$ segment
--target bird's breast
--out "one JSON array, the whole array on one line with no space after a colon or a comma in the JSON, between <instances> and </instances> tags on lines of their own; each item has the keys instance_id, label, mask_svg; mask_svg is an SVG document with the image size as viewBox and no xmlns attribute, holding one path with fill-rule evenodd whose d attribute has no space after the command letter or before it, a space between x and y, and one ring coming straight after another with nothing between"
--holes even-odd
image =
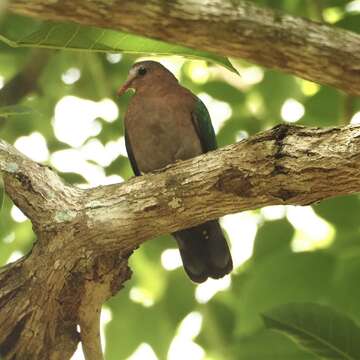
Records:
<instances>
[{"instance_id":1,"label":"bird's breast","mask_svg":"<svg viewBox=\"0 0 360 360\"><path fill-rule=\"evenodd\" d=\"M163 167L178 160L184 160L198 155L202 153L201 144L192 122L191 110L184 104L179 103L175 104L172 98L167 99L141 101L130 104L125 120L125 126L137 165L142 172L146 173Z\"/></svg>"}]
</instances>

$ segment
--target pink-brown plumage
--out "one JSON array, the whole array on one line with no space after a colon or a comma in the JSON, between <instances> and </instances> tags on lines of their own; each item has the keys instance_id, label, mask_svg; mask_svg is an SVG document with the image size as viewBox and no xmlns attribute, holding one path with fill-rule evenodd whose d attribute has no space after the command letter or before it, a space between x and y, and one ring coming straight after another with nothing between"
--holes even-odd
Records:
<instances>
[{"instance_id":1,"label":"pink-brown plumage","mask_svg":"<svg viewBox=\"0 0 360 360\"><path fill-rule=\"evenodd\" d=\"M120 95L130 88L134 89L135 93L130 102L125 118L125 138L130 161L136 175L159 169L178 160L185 160L216 148L216 140L207 110L201 102L201 112L196 110L200 100L188 90L180 85L175 77L162 65L153 61L146 61L135 64L130 71L127 81L119 91ZM208 277L219 278L232 271L232 260L227 244L217 219L192 228L178 231L173 234L178 244L185 269L190 278L196 282L204 282ZM200 119L205 113L205 127L201 127Z\"/></svg>"}]
</instances>

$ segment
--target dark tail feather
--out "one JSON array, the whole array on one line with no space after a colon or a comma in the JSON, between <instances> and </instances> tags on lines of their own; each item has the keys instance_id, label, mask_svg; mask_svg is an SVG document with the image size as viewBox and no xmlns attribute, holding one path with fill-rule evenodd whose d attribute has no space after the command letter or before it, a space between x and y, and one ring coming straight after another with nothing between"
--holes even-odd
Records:
<instances>
[{"instance_id":1,"label":"dark tail feather","mask_svg":"<svg viewBox=\"0 0 360 360\"><path fill-rule=\"evenodd\" d=\"M183 230L173 233L173 235L177 241L185 270L192 281L199 283L204 281L209 277L217 279L222 277L231 272L233 267L232 260L228 245L217 220L213 220L195 227Z\"/></svg>"}]
</instances>

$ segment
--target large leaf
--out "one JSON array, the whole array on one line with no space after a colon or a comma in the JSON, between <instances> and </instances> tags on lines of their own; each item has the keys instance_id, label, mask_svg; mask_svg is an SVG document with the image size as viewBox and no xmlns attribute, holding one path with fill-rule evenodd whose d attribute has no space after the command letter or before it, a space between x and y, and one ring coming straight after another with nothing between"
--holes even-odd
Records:
<instances>
[{"instance_id":1,"label":"large leaf","mask_svg":"<svg viewBox=\"0 0 360 360\"><path fill-rule=\"evenodd\" d=\"M334 269L335 261L334 257L323 252L301 253L292 254L286 249L258 257L255 267L254 264L244 276L239 275L233 277L233 292L237 296L233 299L236 303L237 322L236 327L236 336L248 335L260 329L262 325L261 320L258 315L268 309L285 303L300 302L316 302L320 301L328 296L331 285L331 280Z\"/></svg>"},{"instance_id":2,"label":"large leaf","mask_svg":"<svg viewBox=\"0 0 360 360\"><path fill-rule=\"evenodd\" d=\"M140 284L140 282L135 278L126 284L127 287L114 297L109 300L107 304L110 308L112 312L112 320L106 328L106 349L105 358L110 360L115 359L125 359L131 355L141 343L148 343L153 349L160 359L165 359L170 343L175 335L176 328L184 317L195 308L195 300L193 294L194 285L189 281L184 281L184 274L179 271L169 272L169 280L166 287L163 292L163 297L157 300L153 306L147 308L138 303L135 303L129 299L129 291L131 286ZM138 276L134 270L136 278Z\"/></svg>"},{"instance_id":3,"label":"large leaf","mask_svg":"<svg viewBox=\"0 0 360 360\"><path fill-rule=\"evenodd\" d=\"M105 331L106 335L106 343L105 358L109 360L126 359L131 355L141 343L148 343L160 358L165 358L170 343L175 333L175 326L168 318L166 311L161 304L156 304L149 309L137 303L132 302L128 297L127 291L123 290L117 296L112 298L108 303L112 313L112 320L107 326Z\"/></svg>"},{"instance_id":4,"label":"large leaf","mask_svg":"<svg viewBox=\"0 0 360 360\"><path fill-rule=\"evenodd\" d=\"M360 329L351 319L329 307L311 303L291 303L293 304L282 305L263 314L263 320L268 328L277 330L282 332L289 336L303 348L318 355L323 359L340 360L356 360L360 359Z\"/></svg>"},{"instance_id":5,"label":"large leaf","mask_svg":"<svg viewBox=\"0 0 360 360\"><path fill-rule=\"evenodd\" d=\"M279 219L281 220L269 221L264 223L258 230L254 244L253 259L257 260L263 257L273 254L278 251L282 249L288 250L289 254L291 249L290 246L291 240L294 234L294 229L288 221L287 219Z\"/></svg>"},{"instance_id":6,"label":"large leaf","mask_svg":"<svg viewBox=\"0 0 360 360\"><path fill-rule=\"evenodd\" d=\"M228 59L208 52L192 49L182 46L168 43L122 32L99 28L79 25L71 23L45 22L38 30L27 33L25 29L24 34L0 34L0 40L12 47L38 47L60 49L85 50L90 51L131 53L138 54L175 55L179 55L192 58L201 58L218 63L232 71L237 73L236 69L232 66Z\"/></svg>"},{"instance_id":7,"label":"large leaf","mask_svg":"<svg viewBox=\"0 0 360 360\"><path fill-rule=\"evenodd\" d=\"M331 290L331 303L340 310L344 309L356 321L360 322L360 309L359 305L360 293L360 287L355 285L360 276L360 254L359 247L352 246L348 251L347 255L343 256L338 260L335 273L333 279Z\"/></svg>"},{"instance_id":8,"label":"large leaf","mask_svg":"<svg viewBox=\"0 0 360 360\"><path fill-rule=\"evenodd\" d=\"M231 348L228 347L232 345L234 340L233 333L236 319L234 318L232 308L226 304L218 300L217 295L213 299L201 308L201 313L203 317L203 323L200 335L197 337L196 342L205 349L213 349L209 357L214 358L235 358L231 352Z\"/></svg>"},{"instance_id":9,"label":"large leaf","mask_svg":"<svg viewBox=\"0 0 360 360\"><path fill-rule=\"evenodd\" d=\"M303 95L300 90L300 88L294 77L282 74L273 70L265 72L263 81L260 82L256 87L259 91L264 103L266 107L267 116L263 118L270 126L278 123L281 118L281 109L285 101L289 98L293 98L301 102Z\"/></svg>"},{"instance_id":10,"label":"large leaf","mask_svg":"<svg viewBox=\"0 0 360 360\"><path fill-rule=\"evenodd\" d=\"M242 360L314 360L318 358L314 355L306 352L295 345L289 338L278 332L268 331L264 328L252 335L245 337L236 339L229 347L232 355L231 359Z\"/></svg>"},{"instance_id":11,"label":"large leaf","mask_svg":"<svg viewBox=\"0 0 360 360\"><path fill-rule=\"evenodd\" d=\"M334 224L338 228L345 229L358 228L359 226L360 198L356 195L350 196L343 196L325 200L318 204L313 206L316 213L328 221Z\"/></svg>"},{"instance_id":12,"label":"large leaf","mask_svg":"<svg viewBox=\"0 0 360 360\"><path fill-rule=\"evenodd\" d=\"M334 126L338 125L342 115L342 109L343 105L342 94L334 88L328 87L323 86L315 95L308 98L303 104L305 107L305 114L298 124L309 126Z\"/></svg>"},{"instance_id":13,"label":"large leaf","mask_svg":"<svg viewBox=\"0 0 360 360\"><path fill-rule=\"evenodd\" d=\"M336 26L338 26L354 32L360 33L360 13L355 13L353 14L346 14L345 18L336 23Z\"/></svg>"}]
</instances>

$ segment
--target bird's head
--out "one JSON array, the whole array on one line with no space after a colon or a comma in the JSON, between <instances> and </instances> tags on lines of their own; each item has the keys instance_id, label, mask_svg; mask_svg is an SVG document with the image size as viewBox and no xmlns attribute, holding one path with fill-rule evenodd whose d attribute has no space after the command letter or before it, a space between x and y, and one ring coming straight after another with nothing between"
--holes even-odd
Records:
<instances>
[{"instance_id":1,"label":"bird's head","mask_svg":"<svg viewBox=\"0 0 360 360\"><path fill-rule=\"evenodd\" d=\"M150 88L163 83L170 82L177 82L177 80L173 74L162 65L155 61L140 61L142 62L135 63L130 70L126 81L119 89L117 93L120 96L124 94L128 89L133 89L136 91L140 90L143 88Z\"/></svg>"}]
</instances>

